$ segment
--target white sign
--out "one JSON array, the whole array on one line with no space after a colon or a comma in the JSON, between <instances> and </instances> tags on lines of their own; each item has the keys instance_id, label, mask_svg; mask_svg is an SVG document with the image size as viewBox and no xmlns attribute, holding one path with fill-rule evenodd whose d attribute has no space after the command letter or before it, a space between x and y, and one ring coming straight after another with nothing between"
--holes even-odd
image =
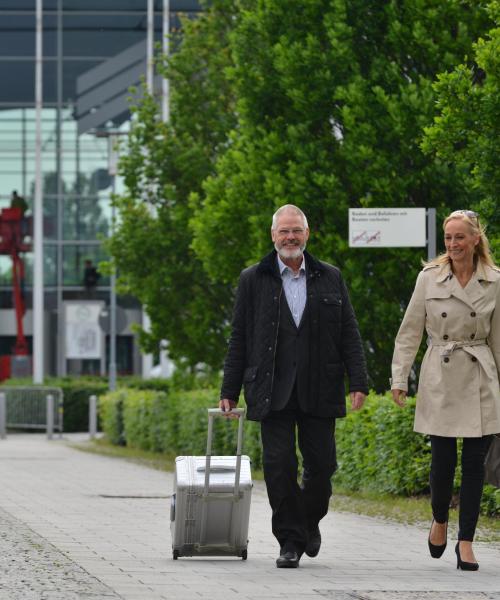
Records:
<instances>
[{"instance_id":1,"label":"white sign","mask_svg":"<svg viewBox=\"0 0 500 600\"><path fill-rule=\"evenodd\" d=\"M354 208L349 210L349 247L384 247L426 247L426 208Z\"/></svg>"},{"instance_id":2,"label":"white sign","mask_svg":"<svg viewBox=\"0 0 500 600\"><path fill-rule=\"evenodd\" d=\"M103 335L99 325L98 318L104 303L100 301L75 301L65 303L66 359L100 359L103 349Z\"/></svg>"}]
</instances>

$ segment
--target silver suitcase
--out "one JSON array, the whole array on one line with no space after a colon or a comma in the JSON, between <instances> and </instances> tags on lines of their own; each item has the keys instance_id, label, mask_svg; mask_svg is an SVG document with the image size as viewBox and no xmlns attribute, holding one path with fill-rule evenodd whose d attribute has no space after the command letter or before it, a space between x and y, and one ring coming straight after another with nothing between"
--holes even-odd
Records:
<instances>
[{"instance_id":1,"label":"silver suitcase","mask_svg":"<svg viewBox=\"0 0 500 600\"><path fill-rule=\"evenodd\" d=\"M180 456L176 458L175 476L170 515L173 559L184 556L236 556L246 560L247 555L249 515L250 510L252 483L250 461L249 456L242 456L244 409L233 409L239 416L237 456L211 456L212 448L213 421L216 416L225 415L220 409L208 409L208 431L206 456Z\"/></svg>"}]
</instances>

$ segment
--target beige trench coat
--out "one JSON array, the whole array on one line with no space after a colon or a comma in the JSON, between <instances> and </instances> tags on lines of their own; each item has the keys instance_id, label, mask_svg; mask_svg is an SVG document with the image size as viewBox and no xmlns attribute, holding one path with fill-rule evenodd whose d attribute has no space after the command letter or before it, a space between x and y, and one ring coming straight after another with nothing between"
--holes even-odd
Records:
<instances>
[{"instance_id":1,"label":"beige trench coat","mask_svg":"<svg viewBox=\"0 0 500 600\"><path fill-rule=\"evenodd\" d=\"M396 338L392 367L391 389L408 390L408 377L425 329L428 335L428 347L421 366L416 408L414 430L421 433L449 437L477 437L500 432L500 392L499 383L500 361L500 270L480 265L464 289L446 265L425 267L419 274L413 294Z\"/></svg>"}]
</instances>

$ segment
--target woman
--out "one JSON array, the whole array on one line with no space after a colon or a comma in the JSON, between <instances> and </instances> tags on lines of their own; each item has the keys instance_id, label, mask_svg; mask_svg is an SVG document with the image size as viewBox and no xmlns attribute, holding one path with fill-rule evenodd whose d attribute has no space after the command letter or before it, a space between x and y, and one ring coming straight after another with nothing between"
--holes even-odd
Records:
<instances>
[{"instance_id":1,"label":"woman","mask_svg":"<svg viewBox=\"0 0 500 600\"><path fill-rule=\"evenodd\" d=\"M479 513L484 477L484 460L493 434L500 432L500 271L491 258L488 241L476 213L466 210L451 212L443 224L446 252L426 265L417 278L416 286L395 341L391 384L393 399L402 408L405 404L408 377L425 328L428 335L428 347L421 366L414 428L417 432L430 435L432 456L430 482L433 517L428 542L430 554L438 559L446 549L448 516L457 457L456 438L463 438L458 541L456 545L457 568L476 571L479 567L473 552L472 544Z\"/></svg>"}]
</instances>

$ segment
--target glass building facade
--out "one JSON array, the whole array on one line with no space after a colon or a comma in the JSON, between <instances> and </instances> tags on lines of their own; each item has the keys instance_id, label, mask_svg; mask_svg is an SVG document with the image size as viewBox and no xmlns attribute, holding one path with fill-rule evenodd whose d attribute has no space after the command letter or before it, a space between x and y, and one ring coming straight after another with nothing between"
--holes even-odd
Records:
<instances>
[{"instance_id":1,"label":"glass building facade","mask_svg":"<svg viewBox=\"0 0 500 600\"><path fill-rule=\"evenodd\" d=\"M103 242L111 231L111 195L114 186L119 193L122 184L118 177L114 182L108 171L109 146L106 132L127 132L129 116L127 108L128 87L137 83L146 70L147 0L43 0L43 71L42 158L45 342L45 374L53 374L106 372L107 359L79 361L66 359L64 347L63 306L65 302L88 298L88 293L83 284L84 261L89 259L96 265L107 258ZM14 190L27 201L27 221L32 213L35 182L35 60L36 0L0 0L0 110L0 209L9 207ZM142 319L141 307L132 297L118 297L118 305L126 311L128 325L117 337L117 373L139 373L141 369L140 355L130 325ZM16 333L12 288L12 263L10 255L0 254L0 355L9 354ZM23 290L26 302L25 331L31 346L30 311L32 306L33 254L28 252L23 255L26 276ZM169 0L169 29L178 28L180 13L195 16L200 7L194 0ZM154 42L161 42L164 25L165 5L163 0L155 0L154 5ZM109 304L110 280L102 275L91 297Z\"/></svg>"}]
</instances>

